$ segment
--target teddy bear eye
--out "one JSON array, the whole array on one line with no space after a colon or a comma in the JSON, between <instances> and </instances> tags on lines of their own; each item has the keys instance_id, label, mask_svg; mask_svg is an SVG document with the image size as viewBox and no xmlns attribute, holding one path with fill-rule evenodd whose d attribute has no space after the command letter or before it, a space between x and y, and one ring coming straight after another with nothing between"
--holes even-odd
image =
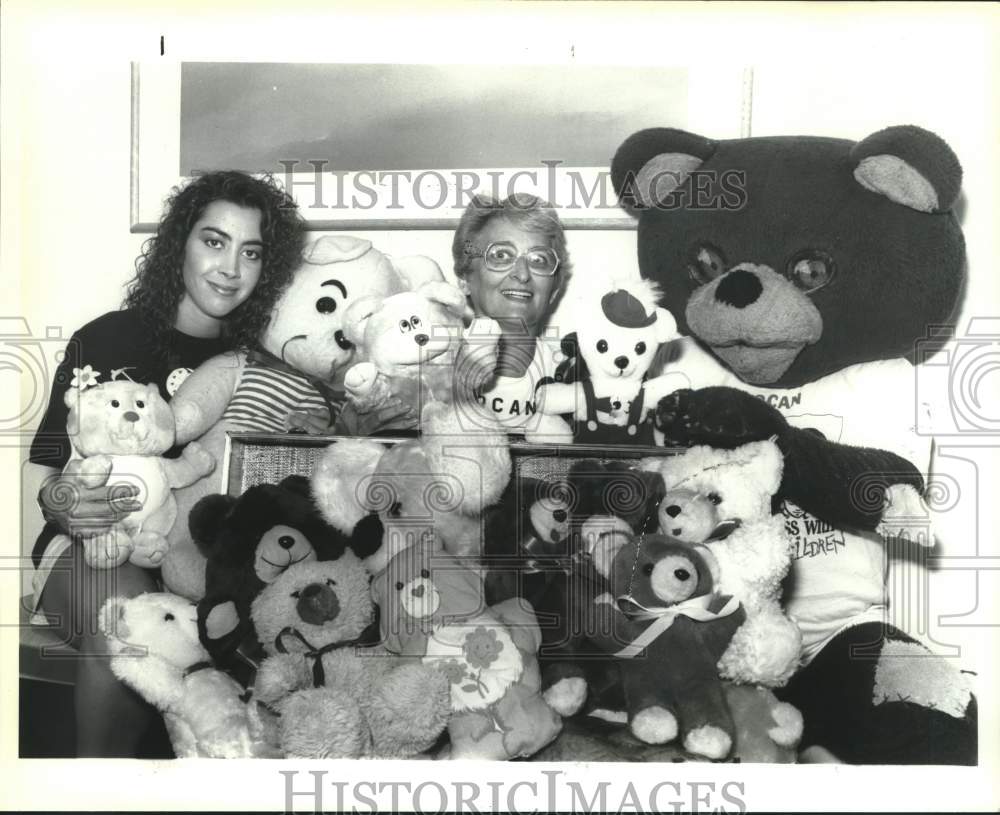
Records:
<instances>
[{"instance_id":1,"label":"teddy bear eye","mask_svg":"<svg viewBox=\"0 0 1000 815\"><path fill-rule=\"evenodd\" d=\"M326 584L330 586L336 586L337 584L335 580L329 578L326 580Z\"/></svg>"},{"instance_id":2,"label":"teddy bear eye","mask_svg":"<svg viewBox=\"0 0 1000 815\"><path fill-rule=\"evenodd\" d=\"M643 566L642 571L644 575L648 576L652 574L654 570L654 564L648 563Z\"/></svg>"},{"instance_id":3,"label":"teddy bear eye","mask_svg":"<svg viewBox=\"0 0 1000 815\"><path fill-rule=\"evenodd\" d=\"M408 320L401 320L399 324L399 328L401 332L406 332L412 330L412 326Z\"/></svg>"},{"instance_id":4,"label":"teddy bear eye","mask_svg":"<svg viewBox=\"0 0 1000 815\"><path fill-rule=\"evenodd\" d=\"M718 505L722 503L722 497L717 493L713 492L709 493L707 497L710 502L715 505Z\"/></svg>"},{"instance_id":5,"label":"teddy bear eye","mask_svg":"<svg viewBox=\"0 0 1000 815\"><path fill-rule=\"evenodd\" d=\"M706 284L719 277L726 269L726 262L721 250L710 244L699 244L692 249L688 265L689 278L698 285Z\"/></svg>"},{"instance_id":6,"label":"teddy bear eye","mask_svg":"<svg viewBox=\"0 0 1000 815\"><path fill-rule=\"evenodd\" d=\"M426 579L430 577L430 573L428 569L427 570L426 568L421 570L420 575L421 577Z\"/></svg>"},{"instance_id":7,"label":"teddy bear eye","mask_svg":"<svg viewBox=\"0 0 1000 815\"><path fill-rule=\"evenodd\" d=\"M799 289L808 294L826 286L832 279L834 275L834 267L832 258L822 251L809 249L796 254L788 263L786 275Z\"/></svg>"},{"instance_id":8,"label":"teddy bear eye","mask_svg":"<svg viewBox=\"0 0 1000 815\"><path fill-rule=\"evenodd\" d=\"M683 568L679 568L674 570L674 576L678 581L684 582L690 579L691 573L687 570Z\"/></svg>"},{"instance_id":9,"label":"teddy bear eye","mask_svg":"<svg viewBox=\"0 0 1000 815\"><path fill-rule=\"evenodd\" d=\"M646 344L643 342L638 342L634 348L635 353L638 355L645 353L646 349Z\"/></svg>"},{"instance_id":10,"label":"teddy bear eye","mask_svg":"<svg viewBox=\"0 0 1000 815\"><path fill-rule=\"evenodd\" d=\"M344 350L349 350L355 346L347 339L342 330L337 330L334 335L337 345Z\"/></svg>"},{"instance_id":11,"label":"teddy bear eye","mask_svg":"<svg viewBox=\"0 0 1000 815\"><path fill-rule=\"evenodd\" d=\"M606 340L602 339L596 343L596 348L599 353L603 353L607 352L608 348L608 344Z\"/></svg>"},{"instance_id":12,"label":"teddy bear eye","mask_svg":"<svg viewBox=\"0 0 1000 815\"><path fill-rule=\"evenodd\" d=\"M173 614L168 612L164 616L164 620L167 621L172 621L176 618Z\"/></svg>"},{"instance_id":13,"label":"teddy bear eye","mask_svg":"<svg viewBox=\"0 0 1000 815\"><path fill-rule=\"evenodd\" d=\"M413 328L416 328L421 325L421 319L415 315L410 318L410 323Z\"/></svg>"},{"instance_id":14,"label":"teddy bear eye","mask_svg":"<svg viewBox=\"0 0 1000 815\"><path fill-rule=\"evenodd\" d=\"M110 404L112 408L116 408L120 407L120 402L117 400L111 400Z\"/></svg>"},{"instance_id":15,"label":"teddy bear eye","mask_svg":"<svg viewBox=\"0 0 1000 815\"><path fill-rule=\"evenodd\" d=\"M404 585L401 581L397 581L399 582L396 582L395 587L397 591L402 591L404 587Z\"/></svg>"},{"instance_id":16,"label":"teddy bear eye","mask_svg":"<svg viewBox=\"0 0 1000 815\"><path fill-rule=\"evenodd\" d=\"M145 407L145 402L142 400L136 400L135 405L137 408L141 409Z\"/></svg>"},{"instance_id":17,"label":"teddy bear eye","mask_svg":"<svg viewBox=\"0 0 1000 815\"><path fill-rule=\"evenodd\" d=\"M332 313L336 310L337 306L335 299L328 297L321 297L316 302L315 307L317 311L322 314L328 314Z\"/></svg>"}]
</instances>

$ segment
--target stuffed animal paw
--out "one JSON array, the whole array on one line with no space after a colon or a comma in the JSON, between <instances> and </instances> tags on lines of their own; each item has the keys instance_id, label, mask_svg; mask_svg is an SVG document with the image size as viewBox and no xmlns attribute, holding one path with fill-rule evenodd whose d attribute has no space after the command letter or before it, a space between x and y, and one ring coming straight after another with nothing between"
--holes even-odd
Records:
<instances>
[{"instance_id":1,"label":"stuffed animal paw","mask_svg":"<svg viewBox=\"0 0 1000 815\"><path fill-rule=\"evenodd\" d=\"M719 386L695 390L687 389L678 390L661 399L655 410L654 421L656 428L664 434L664 444L683 446L707 445L718 448L731 449L755 441L760 441L775 436L781 437L789 427L779 410L746 392L732 388Z\"/></svg>"},{"instance_id":2,"label":"stuffed animal paw","mask_svg":"<svg viewBox=\"0 0 1000 815\"><path fill-rule=\"evenodd\" d=\"M133 545L126 535L117 530L113 529L103 534L84 538L82 542L84 550L84 561L91 569L111 569L116 568L128 560L133 551Z\"/></svg>"},{"instance_id":3,"label":"stuffed animal paw","mask_svg":"<svg viewBox=\"0 0 1000 815\"><path fill-rule=\"evenodd\" d=\"M191 442L184 449L182 453L182 458L189 463L199 477L202 477L209 474L215 469L216 463L216 458L203 446L197 442Z\"/></svg>"},{"instance_id":4,"label":"stuffed animal paw","mask_svg":"<svg viewBox=\"0 0 1000 815\"><path fill-rule=\"evenodd\" d=\"M876 529L879 534L889 537L898 537L928 548L935 546L935 537L931 523L929 509L921 496L915 488L906 484L894 484L887 489L885 495L885 503L880 524Z\"/></svg>"},{"instance_id":5,"label":"stuffed animal paw","mask_svg":"<svg viewBox=\"0 0 1000 815\"><path fill-rule=\"evenodd\" d=\"M130 556L131 562L141 567L148 568L156 568L161 564L169 548L168 540L160 533L143 531L133 538L133 548Z\"/></svg>"}]
</instances>

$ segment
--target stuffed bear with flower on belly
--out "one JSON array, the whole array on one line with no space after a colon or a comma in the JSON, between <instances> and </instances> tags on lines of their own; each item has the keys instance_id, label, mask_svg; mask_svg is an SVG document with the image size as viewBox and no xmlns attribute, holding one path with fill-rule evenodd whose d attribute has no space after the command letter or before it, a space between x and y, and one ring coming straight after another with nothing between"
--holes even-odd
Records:
<instances>
[{"instance_id":1,"label":"stuffed bear with flower on belly","mask_svg":"<svg viewBox=\"0 0 1000 815\"><path fill-rule=\"evenodd\" d=\"M933 441L917 429L931 407L917 396L915 366L941 345L932 328L945 323L957 307L965 276L964 238L954 210L963 177L958 159L941 137L915 126L895 126L854 141L839 138L779 136L718 140L675 129L657 127L632 134L617 150L610 173L621 202L638 218L638 258L642 276L658 283L683 335L669 371L686 376L686 387L662 399L654 420L667 445L731 448L774 436L785 457L780 509L795 550L786 600L804 635L804 659L828 667L803 671L790 688L805 714L808 737L846 761L975 763L975 710L965 677L941 659L905 659L907 652L928 654L914 639L884 623L888 607L904 608L909 597L892 604L885 587L904 583L887 577L884 535L933 545L929 514L921 499ZM919 552L901 546L888 561L894 572L920 575ZM830 670L845 677L833 698L821 683ZM871 660L853 660L854 639L870 642Z\"/></svg>"},{"instance_id":2,"label":"stuffed bear with flower on belly","mask_svg":"<svg viewBox=\"0 0 1000 815\"><path fill-rule=\"evenodd\" d=\"M502 760L531 756L555 738L561 729L561 719L542 699L536 654L542 638L530 604L516 597L493 606L485 605L482 576L466 564L451 556L431 542L424 541L402 550L375 579L373 588L379 607L384 645L393 653L416 658L440 671L449 683L452 712L448 727L450 739L448 758Z\"/></svg>"},{"instance_id":3,"label":"stuffed bear with flower on belly","mask_svg":"<svg viewBox=\"0 0 1000 815\"><path fill-rule=\"evenodd\" d=\"M255 698L280 713L280 744L287 756L307 758L411 757L429 749L443 732L450 715L448 680L438 671L415 660L401 659L377 644L371 628L376 618L370 590L370 577L355 554L348 552L333 561L303 561L288 568L258 595L252 605L252 616L258 637L268 653L257 673L254 685Z\"/></svg>"},{"instance_id":4,"label":"stuffed bear with flower on belly","mask_svg":"<svg viewBox=\"0 0 1000 815\"><path fill-rule=\"evenodd\" d=\"M199 444L189 444L179 459L166 459L162 454L174 447L175 433L173 414L155 385L139 384L123 378L84 388L68 388L64 399L69 410L67 433L73 444L74 455L71 461L79 460L79 471L85 483L92 479L94 485L106 484L111 488L131 486L138 488L135 498L142 508L129 514L100 536L87 536L84 528L73 529L83 535L84 559L93 568L115 568L127 560L142 567L158 567L169 550L168 535L178 514L173 490L188 486L213 471L217 460Z\"/></svg>"}]
</instances>

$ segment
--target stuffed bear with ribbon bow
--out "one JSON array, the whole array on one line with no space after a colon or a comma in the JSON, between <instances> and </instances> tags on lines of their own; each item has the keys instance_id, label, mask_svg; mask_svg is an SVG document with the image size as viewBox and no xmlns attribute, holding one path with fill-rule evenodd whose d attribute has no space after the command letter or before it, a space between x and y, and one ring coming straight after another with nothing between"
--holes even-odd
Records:
<instances>
[{"instance_id":1,"label":"stuffed bear with ribbon bow","mask_svg":"<svg viewBox=\"0 0 1000 815\"><path fill-rule=\"evenodd\" d=\"M335 561L306 561L293 565L265 587L252 604L252 616L257 635L268 654L257 673L254 685L255 698L280 713L280 745L288 757L317 758L401 758L416 755L431 747L444 730L451 713L448 679L442 672L416 661L398 658L379 645L371 645L377 638L376 614L369 586L369 575L356 555L348 551Z\"/></svg>"},{"instance_id":2,"label":"stuffed bear with ribbon bow","mask_svg":"<svg viewBox=\"0 0 1000 815\"><path fill-rule=\"evenodd\" d=\"M717 666L747 615L737 598L717 592L709 565L695 548L658 534L637 537L616 530L600 536L591 552L594 569L607 580L607 591L593 599L589 629L594 643L619 658L630 729L637 738L649 744L664 744L679 738L686 751L715 760L724 759L731 751L739 734ZM792 747L801 735L802 719L791 706L781 702L772 713L777 725L768 734L777 743Z\"/></svg>"}]
</instances>

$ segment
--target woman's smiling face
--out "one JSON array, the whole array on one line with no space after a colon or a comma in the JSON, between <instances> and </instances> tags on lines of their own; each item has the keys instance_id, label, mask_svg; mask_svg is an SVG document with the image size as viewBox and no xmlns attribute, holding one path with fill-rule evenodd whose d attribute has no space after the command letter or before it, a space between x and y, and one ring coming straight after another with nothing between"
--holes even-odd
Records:
<instances>
[{"instance_id":1,"label":"woman's smiling face","mask_svg":"<svg viewBox=\"0 0 1000 815\"><path fill-rule=\"evenodd\" d=\"M529 272L525 257L520 257L509 272L495 272L486 268L482 257L472 261L473 271L459 279L459 284L471 300L476 316L490 317L501 322L522 323L530 334L537 335L544 324L550 307L558 292L561 272L549 277L542 276ZM502 217L496 217L488 222L474 240L476 251L481 252L491 243L503 241L513 244L520 255L535 247L552 247L550 239L542 234L523 230Z\"/></svg>"},{"instance_id":2,"label":"woman's smiling face","mask_svg":"<svg viewBox=\"0 0 1000 815\"><path fill-rule=\"evenodd\" d=\"M178 310L178 329L201 336L207 327L222 320L250 296L259 280L262 270L263 246L260 229L261 213L256 209L242 207L230 202L221 200L210 203L193 226L186 243L182 273L186 290Z\"/></svg>"}]
</instances>

